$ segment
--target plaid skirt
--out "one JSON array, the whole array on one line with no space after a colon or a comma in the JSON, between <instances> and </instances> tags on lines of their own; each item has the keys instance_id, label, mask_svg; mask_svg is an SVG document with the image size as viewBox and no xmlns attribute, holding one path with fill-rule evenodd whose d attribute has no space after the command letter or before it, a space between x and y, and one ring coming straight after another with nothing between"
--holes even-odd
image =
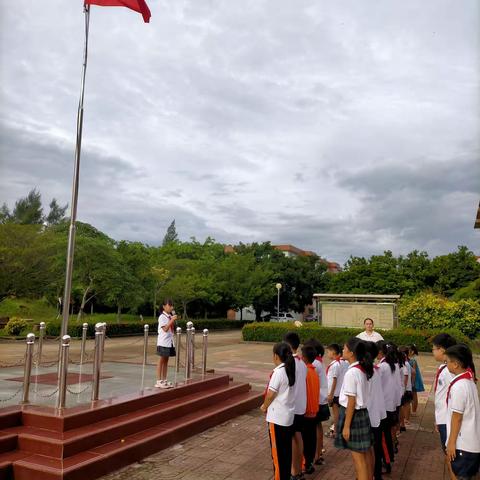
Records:
<instances>
[{"instance_id":1,"label":"plaid skirt","mask_svg":"<svg viewBox=\"0 0 480 480\"><path fill-rule=\"evenodd\" d=\"M372 434L370 421L367 409L355 410L350 427L350 439L348 442L343 438L342 433L344 427L346 414L346 407L340 406L338 423L335 430L335 437L334 444L336 448L342 449L346 449L358 452L365 452L369 450L373 444L373 434Z\"/></svg>"}]
</instances>

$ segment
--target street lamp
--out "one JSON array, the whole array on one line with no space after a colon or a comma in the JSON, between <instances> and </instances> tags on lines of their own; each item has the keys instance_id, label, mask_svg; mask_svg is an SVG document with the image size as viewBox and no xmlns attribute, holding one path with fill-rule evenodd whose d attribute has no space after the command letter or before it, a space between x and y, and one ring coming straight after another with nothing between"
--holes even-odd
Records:
<instances>
[{"instance_id":1,"label":"street lamp","mask_svg":"<svg viewBox=\"0 0 480 480\"><path fill-rule=\"evenodd\" d=\"M277 321L280 321L280 314L279 310L280 304L280 291L282 287L282 285L281 283L277 283L276 285L277 293Z\"/></svg>"}]
</instances>

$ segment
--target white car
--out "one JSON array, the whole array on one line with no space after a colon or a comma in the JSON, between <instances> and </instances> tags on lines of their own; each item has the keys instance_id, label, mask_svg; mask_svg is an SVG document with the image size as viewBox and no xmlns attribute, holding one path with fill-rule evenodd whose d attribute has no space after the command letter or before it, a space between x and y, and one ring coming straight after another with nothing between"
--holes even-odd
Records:
<instances>
[{"instance_id":1,"label":"white car","mask_svg":"<svg viewBox=\"0 0 480 480\"><path fill-rule=\"evenodd\" d=\"M270 321L273 322L292 322L294 321L294 317L289 313L280 313L280 315L278 316L271 316Z\"/></svg>"}]
</instances>

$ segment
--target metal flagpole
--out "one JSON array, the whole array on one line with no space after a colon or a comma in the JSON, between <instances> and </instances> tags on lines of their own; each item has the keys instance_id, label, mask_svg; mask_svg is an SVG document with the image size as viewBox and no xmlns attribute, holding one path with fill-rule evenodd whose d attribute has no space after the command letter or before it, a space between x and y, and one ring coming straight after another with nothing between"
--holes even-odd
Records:
<instances>
[{"instance_id":1,"label":"metal flagpole","mask_svg":"<svg viewBox=\"0 0 480 480\"><path fill-rule=\"evenodd\" d=\"M84 6L85 22L85 38L81 85L81 90L78 108L77 119L76 145L72 192L70 223L68 242L63 306L60 338L67 334L69 318L69 312L71 292L74 254L76 226L80 163L82 135L83 121L83 110L85 83L87 62L90 6L85 4Z\"/></svg>"}]
</instances>

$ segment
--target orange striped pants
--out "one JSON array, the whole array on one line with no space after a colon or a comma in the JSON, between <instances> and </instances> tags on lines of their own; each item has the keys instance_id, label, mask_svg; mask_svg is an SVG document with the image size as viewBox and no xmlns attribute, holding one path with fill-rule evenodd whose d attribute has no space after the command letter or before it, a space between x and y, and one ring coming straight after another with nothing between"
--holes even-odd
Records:
<instances>
[{"instance_id":1,"label":"orange striped pants","mask_svg":"<svg viewBox=\"0 0 480 480\"><path fill-rule=\"evenodd\" d=\"M292 459L292 433L293 435L292 427L281 426L273 423L268 423L272 458L274 471L274 480L290 480L291 465Z\"/></svg>"}]
</instances>

